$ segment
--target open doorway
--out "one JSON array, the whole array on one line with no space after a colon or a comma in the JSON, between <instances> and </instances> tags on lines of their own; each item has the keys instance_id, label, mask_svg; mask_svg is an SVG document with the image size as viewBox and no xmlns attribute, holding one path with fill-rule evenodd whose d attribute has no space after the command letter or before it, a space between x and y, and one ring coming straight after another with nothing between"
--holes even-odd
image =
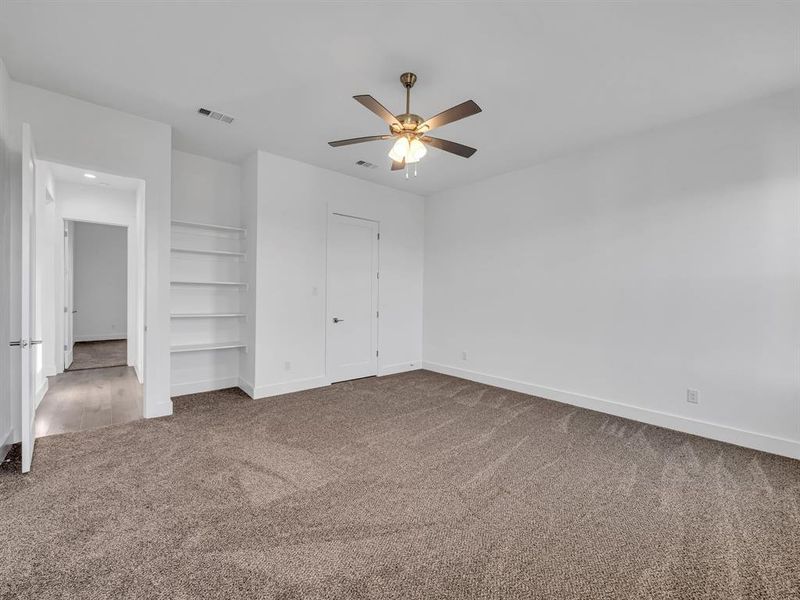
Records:
<instances>
[{"instance_id":1,"label":"open doorway","mask_svg":"<svg viewBox=\"0 0 800 600\"><path fill-rule=\"evenodd\" d=\"M65 231L65 294L66 298L65 323L65 370L69 371L126 366L128 362L127 347L127 228L121 226L67 221Z\"/></svg>"},{"instance_id":2,"label":"open doorway","mask_svg":"<svg viewBox=\"0 0 800 600\"><path fill-rule=\"evenodd\" d=\"M143 417L144 291L144 221L142 181L45 161L39 161L48 200L53 205L39 237L50 241L37 256L41 276L50 292L41 296L41 314L53 316L42 332L47 378L44 395L36 400L35 437L83 430L135 420Z\"/></svg>"}]
</instances>

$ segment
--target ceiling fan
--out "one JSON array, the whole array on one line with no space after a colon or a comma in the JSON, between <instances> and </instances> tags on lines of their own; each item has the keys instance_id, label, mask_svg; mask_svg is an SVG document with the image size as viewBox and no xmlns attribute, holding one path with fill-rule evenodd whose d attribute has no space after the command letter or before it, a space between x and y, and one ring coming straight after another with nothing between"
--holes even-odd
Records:
<instances>
[{"instance_id":1,"label":"ceiling fan","mask_svg":"<svg viewBox=\"0 0 800 600\"><path fill-rule=\"evenodd\" d=\"M448 109L426 120L419 116L410 112L410 92L418 77L414 73L406 72L401 75L400 80L406 90L406 108L404 114L394 115L370 95L355 95L354 99L383 119L389 126L389 134L346 139L328 142L330 146L336 147L372 141L396 139L388 156L392 159L391 171L402 170L410 164L416 164L427 152L427 145L467 158L473 155L477 150L466 145L426 135L431 130L481 112L481 108L473 101L469 100Z\"/></svg>"}]
</instances>

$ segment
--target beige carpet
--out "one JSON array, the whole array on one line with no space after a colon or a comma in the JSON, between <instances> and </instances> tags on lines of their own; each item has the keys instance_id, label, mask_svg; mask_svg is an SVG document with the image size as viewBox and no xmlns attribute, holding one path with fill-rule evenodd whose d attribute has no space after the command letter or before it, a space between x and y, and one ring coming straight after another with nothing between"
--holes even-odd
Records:
<instances>
[{"instance_id":1,"label":"beige carpet","mask_svg":"<svg viewBox=\"0 0 800 600\"><path fill-rule=\"evenodd\" d=\"M120 340L111 340L80 342L76 342L73 347L73 361L66 371L72 371L119 366L127 366L127 342L124 338Z\"/></svg>"},{"instance_id":2,"label":"beige carpet","mask_svg":"<svg viewBox=\"0 0 800 600\"><path fill-rule=\"evenodd\" d=\"M175 416L38 440L32 474L22 477L7 466L0 474L0 502L4 525L0 550L0 598L171 599L520 599L800 599L800 463L428 372L421 371L256 401L232 391L180 398Z\"/></svg>"}]
</instances>

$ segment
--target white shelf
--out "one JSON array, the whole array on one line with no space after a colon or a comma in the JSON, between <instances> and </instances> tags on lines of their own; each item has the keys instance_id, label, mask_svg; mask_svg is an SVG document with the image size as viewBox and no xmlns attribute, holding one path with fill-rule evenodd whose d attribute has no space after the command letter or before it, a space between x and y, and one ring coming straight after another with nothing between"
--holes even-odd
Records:
<instances>
[{"instance_id":1,"label":"white shelf","mask_svg":"<svg viewBox=\"0 0 800 600\"><path fill-rule=\"evenodd\" d=\"M170 318L177 319L208 318L242 318L246 317L246 313L173 313Z\"/></svg>"},{"instance_id":2,"label":"white shelf","mask_svg":"<svg viewBox=\"0 0 800 600\"><path fill-rule=\"evenodd\" d=\"M246 227L241 227L227 226L214 224L195 222L176 220L172 220L171 224L175 226L187 227L205 229L243 233L246 233Z\"/></svg>"},{"instance_id":3,"label":"white shelf","mask_svg":"<svg viewBox=\"0 0 800 600\"><path fill-rule=\"evenodd\" d=\"M233 342L221 343L216 343L197 344L181 345L172 346L170 350L173 353L179 353L203 351L211 351L215 350L247 348L246 344L239 342Z\"/></svg>"},{"instance_id":4,"label":"white shelf","mask_svg":"<svg viewBox=\"0 0 800 600\"><path fill-rule=\"evenodd\" d=\"M236 257L244 257L247 255L243 252L220 250L212 250L188 248L174 247L170 251L181 253L203 254Z\"/></svg>"},{"instance_id":5,"label":"white shelf","mask_svg":"<svg viewBox=\"0 0 800 600\"><path fill-rule=\"evenodd\" d=\"M201 286L216 286L239 287L247 288L248 284L245 282L219 281L207 281L185 280L172 280L171 285Z\"/></svg>"}]
</instances>

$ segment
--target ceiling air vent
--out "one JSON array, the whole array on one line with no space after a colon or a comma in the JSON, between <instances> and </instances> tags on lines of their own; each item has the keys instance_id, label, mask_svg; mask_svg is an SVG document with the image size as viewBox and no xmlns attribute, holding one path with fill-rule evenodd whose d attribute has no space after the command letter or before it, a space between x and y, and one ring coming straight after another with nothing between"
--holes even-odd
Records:
<instances>
[{"instance_id":1,"label":"ceiling air vent","mask_svg":"<svg viewBox=\"0 0 800 600\"><path fill-rule=\"evenodd\" d=\"M362 160L358 160L355 164L362 167L372 169L378 168L376 167L378 166L370 162Z\"/></svg>"},{"instance_id":2,"label":"ceiling air vent","mask_svg":"<svg viewBox=\"0 0 800 600\"><path fill-rule=\"evenodd\" d=\"M215 111L205 108L199 108L198 113L203 116L229 124L233 122L234 118L228 115Z\"/></svg>"}]
</instances>

